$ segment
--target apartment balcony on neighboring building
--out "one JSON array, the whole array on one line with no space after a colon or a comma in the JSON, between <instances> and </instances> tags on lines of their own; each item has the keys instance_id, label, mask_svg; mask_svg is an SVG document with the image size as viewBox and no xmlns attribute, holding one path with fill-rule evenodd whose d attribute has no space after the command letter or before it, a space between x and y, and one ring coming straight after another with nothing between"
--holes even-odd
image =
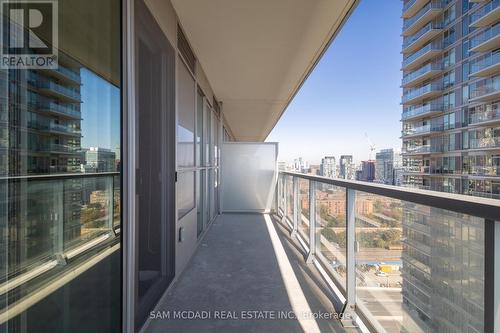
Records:
<instances>
[{"instance_id":1,"label":"apartment balcony on neighboring building","mask_svg":"<svg viewBox=\"0 0 500 333\"><path fill-rule=\"evenodd\" d=\"M500 137L486 137L482 138L470 138L469 141L469 148L470 150L479 149L500 149Z\"/></svg>"},{"instance_id":2,"label":"apartment balcony on neighboring building","mask_svg":"<svg viewBox=\"0 0 500 333\"><path fill-rule=\"evenodd\" d=\"M487 29L475 36L470 40L470 52L484 52L496 50L500 47L500 24L491 27Z\"/></svg>"},{"instance_id":3,"label":"apartment balcony on neighboring building","mask_svg":"<svg viewBox=\"0 0 500 333\"><path fill-rule=\"evenodd\" d=\"M500 103L495 103L493 104L487 104L479 106L473 109L469 110L469 126L481 126L488 125L500 122Z\"/></svg>"},{"instance_id":4,"label":"apartment balcony on neighboring building","mask_svg":"<svg viewBox=\"0 0 500 333\"><path fill-rule=\"evenodd\" d=\"M64 82L71 85L80 85L81 83L81 78L80 73L75 70L68 68L67 68L61 64L59 64L57 68L53 69L47 69L42 71L45 75L56 78L56 79Z\"/></svg>"},{"instance_id":5,"label":"apartment balcony on neighboring building","mask_svg":"<svg viewBox=\"0 0 500 333\"><path fill-rule=\"evenodd\" d=\"M429 154L431 151L431 146L429 145L421 145L419 146L409 146L403 147L402 152L402 154L407 155L418 155Z\"/></svg>"},{"instance_id":6,"label":"apartment balcony on neighboring building","mask_svg":"<svg viewBox=\"0 0 500 333\"><path fill-rule=\"evenodd\" d=\"M62 124L51 122L49 127L48 130L52 133L54 133L62 135L75 136L80 137L81 135L81 129L74 127L74 126Z\"/></svg>"},{"instance_id":7,"label":"apartment balcony on neighboring building","mask_svg":"<svg viewBox=\"0 0 500 333\"><path fill-rule=\"evenodd\" d=\"M402 17L406 19L411 17L415 15L428 1L429 0L408 0L404 2L403 7L403 12Z\"/></svg>"},{"instance_id":8,"label":"apartment balcony on neighboring building","mask_svg":"<svg viewBox=\"0 0 500 333\"><path fill-rule=\"evenodd\" d=\"M426 124L426 125L417 126L413 127L409 127L403 130L402 133L402 137L407 138L411 138L428 135L433 131L430 124Z\"/></svg>"},{"instance_id":9,"label":"apartment balcony on neighboring building","mask_svg":"<svg viewBox=\"0 0 500 333\"><path fill-rule=\"evenodd\" d=\"M432 102L419 105L411 105L404 108L402 115L402 120L404 121L417 120L423 118L430 117L442 113L445 108L443 103L439 102Z\"/></svg>"},{"instance_id":10,"label":"apartment balcony on neighboring building","mask_svg":"<svg viewBox=\"0 0 500 333\"><path fill-rule=\"evenodd\" d=\"M413 166L408 166L404 167L404 173L407 174L427 175L430 174L430 168L429 166L417 165L411 165Z\"/></svg>"},{"instance_id":11,"label":"apartment balcony on neighboring building","mask_svg":"<svg viewBox=\"0 0 500 333\"><path fill-rule=\"evenodd\" d=\"M80 154L80 148L72 145L62 144L51 143L48 150L49 152L59 154L69 154L73 155L76 154Z\"/></svg>"},{"instance_id":12,"label":"apartment balcony on neighboring building","mask_svg":"<svg viewBox=\"0 0 500 333\"><path fill-rule=\"evenodd\" d=\"M500 164L492 164L488 165L473 165L469 166L469 175L473 176L490 177L500 177Z\"/></svg>"},{"instance_id":13,"label":"apartment balcony on neighboring building","mask_svg":"<svg viewBox=\"0 0 500 333\"><path fill-rule=\"evenodd\" d=\"M431 42L414 53L407 56L403 59L403 70L407 71L411 71L416 69L420 66L431 60L441 54L443 47L441 42Z\"/></svg>"},{"instance_id":14,"label":"apartment balcony on neighboring building","mask_svg":"<svg viewBox=\"0 0 500 333\"><path fill-rule=\"evenodd\" d=\"M423 102L424 100L431 99L438 96L442 93L443 87L442 82L431 82L417 88L412 88L405 91L402 98L402 103L406 105L411 104L418 104Z\"/></svg>"},{"instance_id":15,"label":"apartment balcony on neighboring building","mask_svg":"<svg viewBox=\"0 0 500 333\"><path fill-rule=\"evenodd\" d=\"M69 103L81 103L81 96L79 88L64 86L55 82L48 80L38 82L38 87L40 91L47 95L54 97Z\"/></svg>"},{"instance_id":16,"label":"apartment balcony on neighboring building","mask_svg":"<svg viewBox=\"0 0 500 333\"><path fill-rule=\"evenodd\" d=\"M443 4L441 0L433 0L428 3L413 16L404 20L403 27L403 36L409 36L415 33L428 23L430 21L437 17L443 10Z\"/></svg>"},{"instance_id":17,"label":"apartment balcony on neighboring building","mask_svg":"<svg viewBox=\"0 0 500 333\"><path fill-rule=\"evenodd\" d=\"M422 83L442 73L443 69L443 65L438 62L434 62L423 65L423 66L408 73L404 75L402 82L402 88L408 88L417 86Z\"/></svg>"},{"instance_id":18,"label":"apartment balcony on neighboring building","mask_svg":"<svg viewBox=\"0 0 500 333\"><path fill-rule=\"evenodd\" d=\"M495 76L495 77L483 79L473 83L469 87L469 102L484 102L493 101L500 98L500 76Z\"/></svg>"},{"instance_id":19,"label":"apartment balcony on neighboring building","mask_svg":"<svg viewBox=\"0 0 500 333\"><path fill-rule=\"evenodd\" d=\"M496 0L492 0L492 1L486 4L478 10L471 15L470 20L471 24L469 25L472 27L480 28L489 26L499 21L500 19L500 1Z\"/></svg>"},{"instance_id":20,"label":"apartment balcony on neighboring building","mask_svg":"<svg viewBox=\"0 0 500 333\"><path fill-rule=\"evenodd\" d=\"M36 107L38 110L48 114L52 114L58 116L71 119L81 119L81 113L74 104L62 104L46 101L48 102L41 102L37 103Z\"/></svg>"},{"instance_id":21,"label":"apartment balcony on neighboring building","mask_svg":"<svg viewBox=\"0 0 500 333\"><path fill-rule=\"evenodd\" d=\"M500 72L500 52L490 52L492 53L485 54L471 61L470 66L470 75L476 77L486 77L495 75Z\"/></svg>"},{"instance_id":22,"label":"apartment balcony on neighboring building","mask_svg":"<svg viewBox=\"0 0 500 333\"><path fill-rule=\"evenodd\" d=\"M410 53L414 52L438 35L443 31L442 25L434 22L430 22L427 24L413 35L405 37L403 41L403 53Z\"/></svg>"}]
</instances>

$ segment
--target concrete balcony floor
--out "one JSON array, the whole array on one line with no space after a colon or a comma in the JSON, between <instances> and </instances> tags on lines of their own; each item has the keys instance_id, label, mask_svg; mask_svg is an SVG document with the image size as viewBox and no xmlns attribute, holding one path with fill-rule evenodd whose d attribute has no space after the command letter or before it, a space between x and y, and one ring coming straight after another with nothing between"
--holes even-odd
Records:
<instances>
[{"instance_id":1,"label":"concrete balcony floor","mask_svg":"<svg viewBox=\"0 0 500 333\"><path fill-rule=\"evenodd\" d=\"M242 311L270 311L274 313L293 311L297 314L302 313L335 313L330 292L313 265L306 264L299 244L290 238L287 230L270 215L254 214L224 214L218 217L207 233L188 266L160 302L156 310L171 314L171 319L152 319L145 332L320 332L356 332L355 328L345 330L336 319L241 319ZM212 315L212 319L172 319L173 311L185 311L207 311ZM216 311L234 312L240 319L213 319Z\"/></svg>"}]
</instances>

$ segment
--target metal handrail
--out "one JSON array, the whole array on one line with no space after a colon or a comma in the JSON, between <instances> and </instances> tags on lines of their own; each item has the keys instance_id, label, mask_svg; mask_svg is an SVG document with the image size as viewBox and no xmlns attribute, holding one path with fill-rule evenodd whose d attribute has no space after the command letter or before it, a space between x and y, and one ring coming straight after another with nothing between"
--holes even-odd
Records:
<instances>
[{"instance_id":1,"label":"metal handrail","mask_svg":"<svg viewBox=\"0 0 500 333\"><path fill-rule=\"evenodd\" d=\"M57 179L76 178L99 177L114 176L118 176L122 173L118 172L95 172L93 173L68 173L50 174L32 175L12 176L4 177L0 177L0 181L10 181L25 180L29 181L34 180Z\"/></svg>"},{"instance_id":2,"label":"metal handrail","mask_svg":"<svg viewBox=\"0 0 500 333\"><path fill-rule=\"evenodd\" d=\"M282 171L280 174L318 182L326 184L388 197L419 204L474 216L494 221L500 219L500 201L493 199L477 197L419 189L411 189L403 187L382 184L332 178L286 171Z\"/></svg>"}]
</instances>

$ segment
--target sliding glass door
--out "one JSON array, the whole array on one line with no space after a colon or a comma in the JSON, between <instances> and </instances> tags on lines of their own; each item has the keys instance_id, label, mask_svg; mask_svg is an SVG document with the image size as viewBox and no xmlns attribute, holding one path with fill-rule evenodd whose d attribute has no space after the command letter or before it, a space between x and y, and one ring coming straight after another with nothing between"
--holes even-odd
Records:
<instances>
[{"instance_id":1,"label":"sliding glass door","mask_svg":"<svg viewBox=\"0 0 500 333\"><path fill-rule=\"evenodd\" d=\"M121 59L121 5L119 0L60 0L39 2L2 1L1 16L3 30L1 56L16 60L0 68L0 332L119 332L121 328ZM23 26L28 21L30 30Z\"/></svg>"}]
</instances>

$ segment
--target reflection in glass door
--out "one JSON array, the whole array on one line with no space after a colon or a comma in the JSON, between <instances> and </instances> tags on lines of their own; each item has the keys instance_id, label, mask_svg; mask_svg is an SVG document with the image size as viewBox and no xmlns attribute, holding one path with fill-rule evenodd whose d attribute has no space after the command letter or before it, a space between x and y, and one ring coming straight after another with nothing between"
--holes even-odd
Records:
<instances>
[{"instance_id":1,"label":"reflection in glass door","mask_svg":"<svg viewBox=\"0 0 500 333\"><path fill-rule=\"evenodd\" d=\"M137 114L136 123L138 136L136 161L137 167L137 214L138 246L137 299L136 326L140 327L144 322L148 314L171 282L175 274L174 255L175 228L174 201L174 158L173 154L175 142L174 117L174 105L175 53L143 2L138 0L136 4L136 36Z\"/></svg>"}]
</instances>

